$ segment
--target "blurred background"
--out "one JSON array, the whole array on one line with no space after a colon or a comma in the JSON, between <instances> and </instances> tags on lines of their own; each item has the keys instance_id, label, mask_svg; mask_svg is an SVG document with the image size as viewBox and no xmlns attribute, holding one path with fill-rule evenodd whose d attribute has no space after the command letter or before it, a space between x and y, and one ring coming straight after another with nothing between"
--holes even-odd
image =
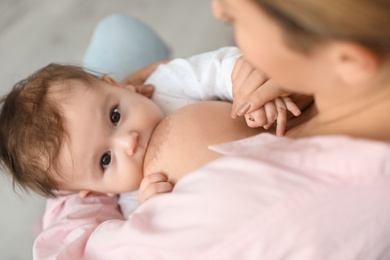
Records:
<instances>
[{"instance_id":1,"label":"blurred background","mask_svg":"<svg viewBox=\"0 0 390 260\"><path fill-rule=\"evenodd\" d=\"M0 96L6 94L16 82L51 62L68 62L80 64L96 24L107 15L118 13L127 14L145 22L156 31L171 49L172 57L186 57L199 53L216 49L223 46L235 45L231 27L213 18L211 11L211 0L65 0L0 0ZM32 245L35 237L40 227L40 221L45 205L45 198L32 194L27 194L21 191L13 192L11 180L3 172L0 176L0 203L1 207L0 222L0 260L19 260L32 259Z\"/></svg>"}]
</instances>

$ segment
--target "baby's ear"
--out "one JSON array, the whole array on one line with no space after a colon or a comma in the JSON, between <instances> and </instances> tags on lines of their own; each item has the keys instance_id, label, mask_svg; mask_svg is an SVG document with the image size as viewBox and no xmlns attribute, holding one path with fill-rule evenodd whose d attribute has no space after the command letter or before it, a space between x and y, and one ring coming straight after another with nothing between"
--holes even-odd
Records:
<instances>
[{"instance_id":1,"label":"baby's ear","mask_svg":"<svg viewBox=\"0 0 390 260\"><path fill-rule=\"evenodd\" d=\"M119 83L112 78L105 74L102 76L102 80L106 82L114 85L119 86Z\"/></svg>"},{"instance_id":2,"label":"baby's ear","mask_svg":"<svg viewBox=\"0 0 390 260\"><path fill-rule=\"evenodd\" d=\"M79 194L80 198L85 198L89 196L90 194L91 196L91 192L89 191L80 191Z\"/></svg>"}]
</instances>

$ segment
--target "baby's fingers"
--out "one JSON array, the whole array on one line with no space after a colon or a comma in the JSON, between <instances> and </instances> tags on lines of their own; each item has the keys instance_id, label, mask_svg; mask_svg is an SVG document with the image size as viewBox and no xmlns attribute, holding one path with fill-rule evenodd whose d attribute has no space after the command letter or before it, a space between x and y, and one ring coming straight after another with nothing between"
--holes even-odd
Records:
<instances>
[{"instance_id":1,"label":"baby's fingers","mask_svg":"<svg viewBox=\"0 0 390 260\"><path fill-rule=\"evenodd\" d=\"M168 178L163 174L159 173L156 173L145 176L145 177L142 181L140 186L139 193L139 203L141 204L145 202L145 201L158 194L171 192L173 188L173 184L172 184L168 182Z\"/></svg>"},{"instance_id":2,"label":"baby's fingers","mask_svg":"<svg viewBox=\"0 0 390 260\"><path fill-rule=\"evenodd\" d=\"M285 132L287 121L287 108L285 103L281 98L277 98L275 99L275 103L277 110L278 113L277 120L276 135L281 136L283 136Z\"/></svg>"},{"instance_id":3,"label":"baby's fingers","mask_svg":"<svg viewBox=\"0 0 390 260\"><path fill-rule=\"evenodd\" d=\"M142 192L140 190L139 195L139 203L141 204L143 203L150 198L163 193L168 193L172 191L173 190L173 186L171 183L167 182L157 182L159 183L154 183L147 186Z\"/></svg>"},{"instance_id":4,"label":"baby's fingers","mask_svg":"<svg viewBox=\"0 0 390 260\"><path fill-rule=\"evenodd\" d=\"M168 180L167 176L165 174L159 173L153 173L144 177L140 185L140 187L139 189L141 190L149 185L153 183L160 182L167 182Z\"/></svg>"},{"instance_id":5,"label":"baby's fingers","mask_svg":"<svg viewBox=\"0 0 390 260\"><path fill-rule=\"evenodd\" d=\"M281 97L283 101L284 102L287 109L289 111L295 116L299 116L301 114L301 110L299 108L291 99L292 98L285 96L287 97Z\"/></svg>"},{"instance_id":6,"label":"baby's fingers","mask_svg":"<svg viewBox=\"0 0 390 260\"><path fill-rule=\"evenodd\" d=\"M245 115L246 120L248 126L253 128L256 127L262 127L267 130L270 128L277 119L278 115L278 112L276 104L274 100L269 102L268 102L262 107L250 113Z\"/></svg>"},{"instance_id":7,"label":"baby's fingers","mask_svg":"<svg viewBox=\"0 0 390 260\"><path fill-rule=\"evenodd\" d=\"M154 86L150 84L146 84L148 85L137 85L135 86L135 90L137 93L142 95L150 99L153 94L154 90Z\"/></svg>"},{"instance_id":8,"label":"baby's fingers","mask_svg":"<svg viewBox=\"0 0 390 260\"><path fill-rule=\"evenodd\" d=\"M247 114L245 114L245 119L248 126L252 128L261 127L267 124L267 119L264 107L260 107L260 108L256 110L251 113Z\"/></svg>"},{"instance_id":9,"label":"baby's fingers","mask_svg":"<svg viewBox=\"0 0 390 260\"><path fill-rule=\"evenodd\" d=\"M152 95L154 91L154 86L150 84L144 85L135 85L119 83L119 87L132 91L133 91L148 98L150 98Z\"/></svg>"}]
</instances>

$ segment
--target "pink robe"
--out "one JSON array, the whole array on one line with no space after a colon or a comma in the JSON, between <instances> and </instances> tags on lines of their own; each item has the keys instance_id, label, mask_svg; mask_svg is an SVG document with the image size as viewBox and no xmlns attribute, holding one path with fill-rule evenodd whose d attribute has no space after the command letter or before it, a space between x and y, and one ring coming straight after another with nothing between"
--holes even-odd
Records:
<instances>
[{"instance_id":1,"label":"pink robe","mask_svg":"<svg viewBox=\"0 0 390 260\"><path fill-rule=\"evenodd\" d=\"M125 221L118 210L116 198L94 197L83 200L75 195L48 201L44 222L44 230L34 242L34 259L214 259L344 259L390 259L390 144L340 136L326 136L298 139L262 134L247 139L211 147L225 156L186 176L178 182L172 193L154 197L141 206Z\"/></svg>"}]
</instances>

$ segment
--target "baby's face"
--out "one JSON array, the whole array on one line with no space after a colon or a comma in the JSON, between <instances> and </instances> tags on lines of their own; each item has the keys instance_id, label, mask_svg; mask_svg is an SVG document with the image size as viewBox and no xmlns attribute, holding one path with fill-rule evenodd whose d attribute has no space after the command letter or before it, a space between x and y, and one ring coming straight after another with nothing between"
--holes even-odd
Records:
<instances>
[{"instance_id":1,"label":"baby's face","mask_svg":"<svg viewBox=\"0 0 390 260\"><path fill-rule=\"evenodd\" d=\"M79 191L81 196L86 196L89 192L104 193L110 195L137 190L143 177L143 164L146 150L153 131L164 116L159 107L149 99L135 92L117 86L109 82L103 80L90 87L84 87L82 82L73 82L81 86L74 86L71 93L62 104L66 128L70 139L65 141L60 153L60 170L64 180L60 179L60 189L64 190Z\"/></svg>"}]
</instances>

